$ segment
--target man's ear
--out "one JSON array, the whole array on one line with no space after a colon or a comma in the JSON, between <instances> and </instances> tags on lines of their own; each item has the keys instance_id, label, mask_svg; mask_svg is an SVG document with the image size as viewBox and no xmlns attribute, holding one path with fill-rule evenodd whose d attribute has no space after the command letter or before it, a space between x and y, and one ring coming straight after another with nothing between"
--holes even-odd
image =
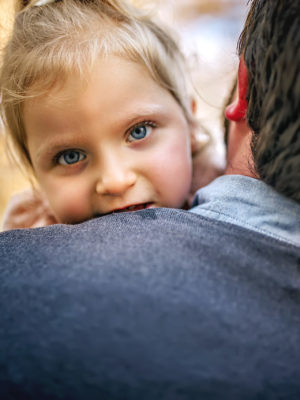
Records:
<instances>
[{"instance_id":1,"label":"man's ear","mask_svg":"<svg viewBox=\"0 0 300 400\"><path fill-rule=\"evenodd\" d=\"M238 75L238 83L237 98L227 107L225 111L225 115L228 120L237 122L246 119L247 106L247 102L246 97L248 89L248 71L244 59L243 55L241 55L239 64Z\"/></svg>"}]
</instances>

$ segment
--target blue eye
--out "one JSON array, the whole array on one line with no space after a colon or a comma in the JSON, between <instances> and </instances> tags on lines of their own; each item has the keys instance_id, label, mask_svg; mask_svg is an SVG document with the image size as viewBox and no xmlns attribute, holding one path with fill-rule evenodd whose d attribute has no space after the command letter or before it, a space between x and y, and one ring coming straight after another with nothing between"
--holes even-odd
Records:
<instances>
[{"instance_id":1,"label":"blue eye","mask_svg":"<svg viewBox=\"0 0 300 400\"><path fill-rule=\"evenodd\" d=\"M83 160L86 156L82 152L75 150L66 150L58 155L57 160L57 164L64 165L72 165L78 163L78 162Z\"/></svg>"},{"instance_id":2,"label":"blue eye","mask_svg":"<svg viewBox=\"0 0 300 400\"><path fill-rule=\"evenodd\" d=\"M147 123L149 124L143 123L132 128L129 135L128 140L130 142L141 140L148 136L151 132L153 127L153 124Z\"/></svg>"}]
</instances>

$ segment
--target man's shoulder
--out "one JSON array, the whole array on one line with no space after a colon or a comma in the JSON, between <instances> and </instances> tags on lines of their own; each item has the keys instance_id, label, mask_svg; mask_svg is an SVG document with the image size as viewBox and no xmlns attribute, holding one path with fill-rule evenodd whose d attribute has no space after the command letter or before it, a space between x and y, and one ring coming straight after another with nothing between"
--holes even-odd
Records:
<instances>
[{"instance_id":1,"label":"man's shoulder","mask_svg":"<svg viewBox=\"0 0 300 400\"><path fill-rule=\"evenodd\" d=\"M300 389L299 312L300 303L299 272L299 249L230 224L211 220L185 211L164 209L157 209L128 214L117 214L93 220L77 226L60 225L47 228L9 232L0 235L0 338L0 394L9 399L9 392L24 395L24 386L29 393L38 393L35 398L53 397L56 392L65 398L80 399L98 399L100 394L107 399L187 399L204 398L208 399L237 398L299 398Z\"/></svg>"},{"instance_id":2,"label":"man's shoulder","mask_svg":"<svg viewBox=\"0 0 300 400\"><path fill-rule=\"evenodd\" d=\"M80 253L83 251L91 260L97 253L114 255L117 251L123 251L123 257L135 250L136 254L142 251L152 250L156 249L159 255L165 253L167 248L174 248L174 253L189 253L191 258L194 253L200 254L211 249L210 255L214 258L218 254L223 254L230 258L237 256L236 262L241 261L247 253L252 254L252 261L256 256L265 258L266 254L272 258L285 257L288 253L295 256L299 256L300 248L268 236L225 221L215 220L208 217L186 211L173 209L152 209L131 213L113 214L76 225L55 225L44 228L17 230L0 233L0 251L1 257L19 252L30 252L33 245L37 254L52 254L51 251Z\"/></svg>"},{"instance_id":3,"label":"man's shoulder","mask_svg":"<svg viewBox=\"0 0 300 400\"><path fill-rule=\"evenodd\" d=\"M185 211L172 209L153 209L138 212L117 214L95 219L79 225L59 225L38 229L12 231L0 234L0 257L2 267L15 271L28 265L29 269L35 269L37 264L59 268L63 267L81 274L87 273L77 269L76 264L87 265L91 268L101 267L102 274L111 271L111 265L116 270L129 271L130 275L134 268L138 271L141 267L151 275L155 266L153 278L159 280L168 270L172 279L180 273L186 274L188 280L192 271L201 271L202 283L205 274L230 274L234 270L239 278L251 273L259 277L265 273L282 280L282 267L286 276L292 276L299 263L300 248L287 243L224 221L218 221Z\"/></svg>"}]
</instances>

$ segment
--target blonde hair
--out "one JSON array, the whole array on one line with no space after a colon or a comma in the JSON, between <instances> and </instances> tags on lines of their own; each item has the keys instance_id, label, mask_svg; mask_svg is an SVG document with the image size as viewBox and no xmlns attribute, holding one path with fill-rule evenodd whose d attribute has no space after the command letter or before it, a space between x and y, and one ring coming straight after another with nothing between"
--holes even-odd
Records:
<instances>
[{"instance_id":1,"label":"blonde hair","mask_svg":"<svg viewBox=\"0 0 300 400\"><path fill-rule=\"evenodd\" d=\"M4 52L0 80L1 86L2 116L10 139L22 164L31 171L32 167L26 143L26 133L22 117L22 106L25 100L45 93L58 82L63 82L69 74L77 72L83 80L99 56L114 54L143 65L155 81L170 92L181 107L189 123L193 124L193 117L190 108L190 85L188 72L184 58L176 42L170 33L155 23L149 14L122 0L65 0L49 2L41 6L29 5L17 14L12 35Z\"/></svg>"}]
</instances>

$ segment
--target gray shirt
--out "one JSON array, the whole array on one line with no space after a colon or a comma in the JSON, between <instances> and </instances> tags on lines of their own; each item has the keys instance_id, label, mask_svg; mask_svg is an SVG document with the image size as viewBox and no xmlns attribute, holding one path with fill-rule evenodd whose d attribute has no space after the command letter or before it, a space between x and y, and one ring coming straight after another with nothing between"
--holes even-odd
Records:
<instances>
[{"instance_id":1,"label":"gray shirt","mask_svg":"<svg viewBox=\"0 0 300 400\"><path fill-rule=\"evenodd\" d=\"M208 185L197 192L191 211L197 214L217 220L231 223L266 235L300 247L300 205L296 202L278 193L271 187L259 180L245 176L237 175L225 175L218 178Z\"/></svg>"},{"instance_id":2,"label":"gray shirt","mask_svg":"<svg viewBox=\"0 0 300 400\"><path fill-rule=\"evenodd\" d=\"M17 230L0 233L0 399L11 400L25 399L36 400L60 399L69 400L199 400L300 400L300 247L232 223L182 210L170 209L150 209L136 212L111 214L76 225L55 225L44 228Z\"/></svg>"}]
</instances>

